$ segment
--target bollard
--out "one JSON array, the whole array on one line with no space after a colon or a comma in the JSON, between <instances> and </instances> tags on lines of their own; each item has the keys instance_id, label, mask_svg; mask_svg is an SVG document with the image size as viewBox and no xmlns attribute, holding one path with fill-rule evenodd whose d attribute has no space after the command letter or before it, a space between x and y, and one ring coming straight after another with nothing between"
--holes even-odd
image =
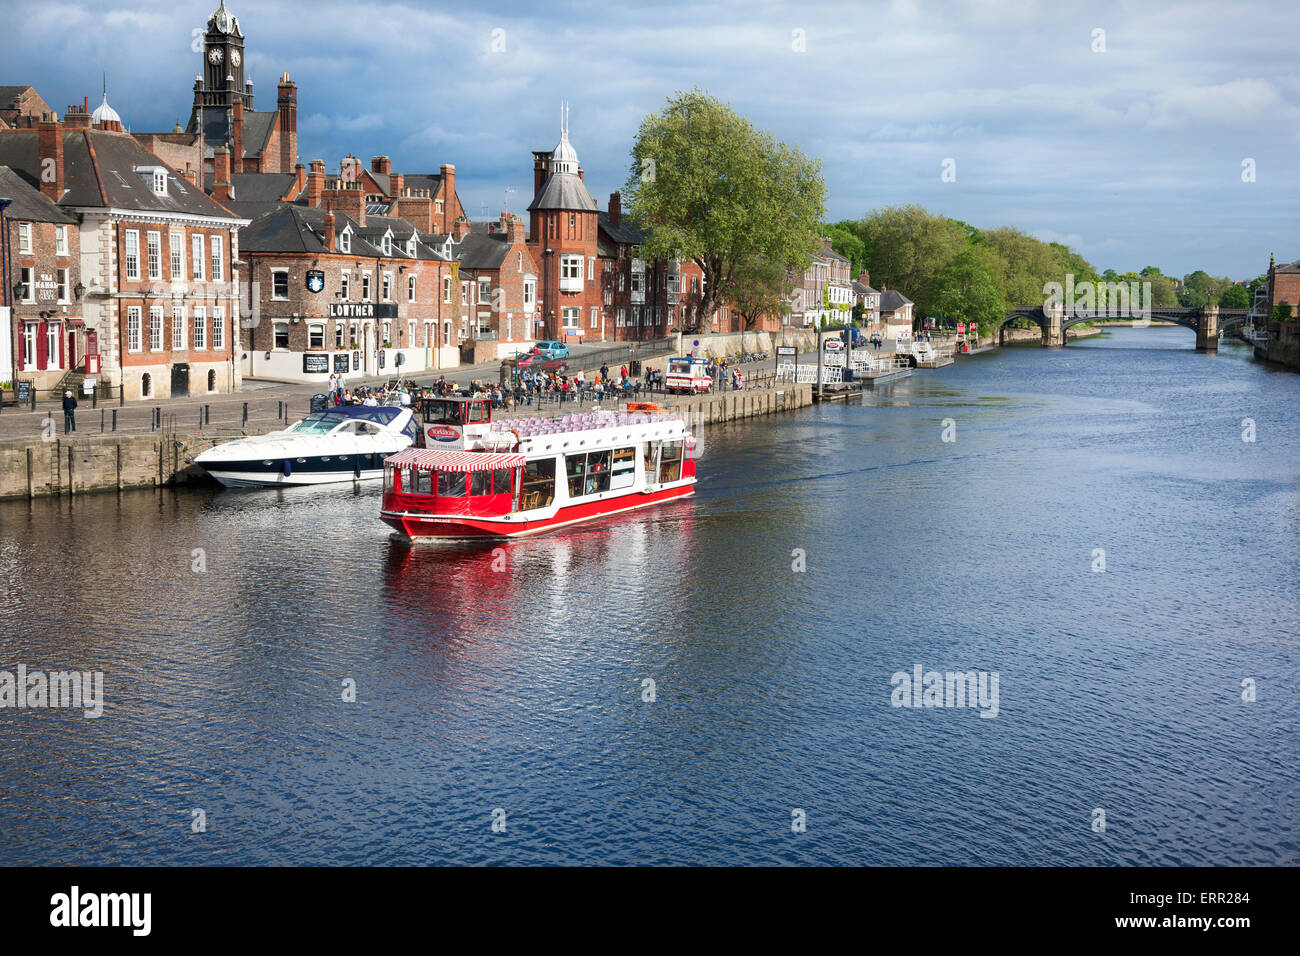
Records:
<instances>
[{"instance_id":1,"label":"bollard","mask_svg":"<svg viewBox=\"0 0 1300 956\"><path fill-rule=\"evenodd\" d=\"M33 387L30 394L30 409L35 412L36 406L36 389Z\"/></svg>"},{"instance_id":2,"label":"bollard","mask_svg":"<svg viewBox=\"0 0 1300 956\"><path fill-rule=\"evenodd\" d=\"M117 429L117 418L118 414L117 409L112 409L112 425L111 430L115 432Z\"/></svg>"},{"instance_id":3,"label":"bollard","mask_svg":"<svg viewBox=\"0 0 1300 956\"><path fill-rule=\"evenodd\" d=\"M96 386L92 391L91 395L92 399L92 409L97 408L97 401L98 387Z\"/></svg>"},{"instance_id":4,"label":"bollard","mask_svg":"<svg viewBox=\"0 0 1300 956\"><path fill-rule=\"evenodd\" d=\"M277 401L277 421L283 419L284 415L284 401Z\"/></svg>"},{"instance_id":5,"label":"bollard","mask_svg":"<svg viewBox=\"0 0 1300 956\"><path fill-rule=\"evenodd\" d=\"M105 432L105 414L104 410L101 410L101 433Z\"/></svg>"},{"instance_id":6,"label":"bollard","mask_svg":"<svg viewBox=\"0 0 1300 956\"><path fill-rule=\"evenodd\" d=\"M203 417L205 425L210 425L210 406L205 404L203 407Z\"/></svg>"},{"instance_id":7,"label":"bollard","mask_svg":"<svg viewBox=\"0 0 1300 956\"><path fill-rule=\"evenodd\" d=\"M248 407L248 403L244 402L242 406L242 423L240 424L246 425L248 421L248 416L249 412Z\"/></svg>"},{"instance_id":8,"label":"bollard","mask_svg":"<svg viewBox=\"0 0 1300 956\"><path fill-rule=\"evenodd\" d=\"M119 406L124 406L124 382L119 385Z\"/></svg>"}]
</instances>

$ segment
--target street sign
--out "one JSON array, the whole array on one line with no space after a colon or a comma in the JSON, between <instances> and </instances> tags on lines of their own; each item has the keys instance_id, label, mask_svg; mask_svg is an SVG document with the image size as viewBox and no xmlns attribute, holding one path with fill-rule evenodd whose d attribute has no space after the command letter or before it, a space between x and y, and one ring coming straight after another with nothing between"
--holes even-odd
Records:
<instances>
[{"instance_id":1,"label":"street sign","mask_svg":"<svg viewBox=\"0 0 1300 956\"><path fill-rule=\"evenodd\" d=\"M964 334L965 330L965 323L959 322L957 325L957 330L958 334Z\"/></svg>"},{"instance_id":2,"label":"street sign","mask_svg":"<svg viewBox=\"0 0 1300 956\"><path fill-rule=\"evenodd\" d=\"M776 353L779 356L789 356L796 355L798 350L793 346L777 346Z\"/></svg>"}]
</instances>

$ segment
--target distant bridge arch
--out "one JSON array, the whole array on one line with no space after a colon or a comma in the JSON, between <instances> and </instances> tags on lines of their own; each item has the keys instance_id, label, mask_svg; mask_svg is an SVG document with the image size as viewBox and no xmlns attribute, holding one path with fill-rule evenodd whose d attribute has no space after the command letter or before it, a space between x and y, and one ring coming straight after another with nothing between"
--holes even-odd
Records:
<instances>
[{"instance_id":1,"label":"distant bridge arch","mask_svg":"<svg viewBox=\"0 0 1300 956\"><path fill-rule=\"evenodd\" d=\"M1087 309L1056 304L1047 306L1014 306L1005 317L995 325L1001 344L1006 323L1014 319L1027 319L1039 325L1042 335L1042 344L1046 347L1060 347L1064 345L1066 331L1074 326L1090 322L1127 318L1104 308ZM1180 307L1150 308L1149 315L1134 318L1146 318L1151 321L1174 323L1196 332L1196 349L1202 351L1216 351L1219 337L1228 329L1246 323L1249 313L1248 309L1221 309L1213 305L1198 308Z\"/></svg>"}]
</instances>

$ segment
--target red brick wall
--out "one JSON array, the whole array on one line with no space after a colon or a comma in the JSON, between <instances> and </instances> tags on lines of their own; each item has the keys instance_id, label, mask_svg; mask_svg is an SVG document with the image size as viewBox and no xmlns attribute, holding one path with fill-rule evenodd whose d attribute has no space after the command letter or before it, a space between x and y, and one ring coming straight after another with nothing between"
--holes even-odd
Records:
<instances>
[{"instance_id":1,"label":"red brick wall","mask_svg":"<svg viewBox=\"0 0 1300 956\"><path fill-rule=\"evenodd\" d=\"M32 240L32 253L19 253L20 222L6 220L9 234L7 247L11 253L11 285L21 281L23 267L31 269L35 302L26 303L14 295L11 288L9 297L13 308L12 317L13 353L18 379L32 380L34 376L24 370L24 326L28 323L37 323L38 344L36 370L66 369L68 365L67 348L68 320L82 318L82 306L73 291L80 280L80 248L77 224L64 224L68 240L68 255L56 255L56 224L39 222L22 224L30 228ZM47 321L64 325L59 334L63 353L50 362L45 349ZM68 269L68 302L58 302L57 281L59 267ZM13 369L0 367L0 380L10 380ZM53 310L57 314L47 319L41 317L39 313ZM48 387L51 383L39 381L37 388Z\"/></svg>"}]
</instances>

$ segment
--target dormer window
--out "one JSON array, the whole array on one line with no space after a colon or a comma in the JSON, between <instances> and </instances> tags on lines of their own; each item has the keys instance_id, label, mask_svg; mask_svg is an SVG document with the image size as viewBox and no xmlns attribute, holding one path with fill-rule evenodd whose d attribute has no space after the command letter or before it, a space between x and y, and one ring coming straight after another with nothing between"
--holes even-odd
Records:
<instances>
[{"instance_id":1,"label":"dormer window","mask_svg":"<svg viewBox=\"0 0 1300 956\"><path fill-rule=\"evenodd\" d=\"M414 257L416 254L416 241L413 235L408 241L406 250L408 256Z\"/></svg>"},{"instance_id":2,"label":"dormer window","mask_svg":"<svg viewBox=\"0 0 1300 956\"><path fill-rule=\"evenodd\" d=\"M141 176L154 194L161 197L167 197L168 170L161 166L138 166L133 168L137 174Z\"/></svg>"},{"instance_id":3,"label":"dormer window","mask_svg":"<svg viewBox=\"0 0 1300 956\"><path fill-rule=\"evenodd\" d=\"M339 247L342 253L350 253L351 249L351 235L349 230L345 229L340 235L339 240Z\"/></svg>"},{"instance_id":4,"label":"dormer window","mask_svg":"<svg viewBox=\"0 0 1300 956\"><path fill-rule=\"evenodd\" d=\"M385 255L392 255L392 247L391 234L386 233L382 239L382 250Z\"/></svg>"}]
</instances>

